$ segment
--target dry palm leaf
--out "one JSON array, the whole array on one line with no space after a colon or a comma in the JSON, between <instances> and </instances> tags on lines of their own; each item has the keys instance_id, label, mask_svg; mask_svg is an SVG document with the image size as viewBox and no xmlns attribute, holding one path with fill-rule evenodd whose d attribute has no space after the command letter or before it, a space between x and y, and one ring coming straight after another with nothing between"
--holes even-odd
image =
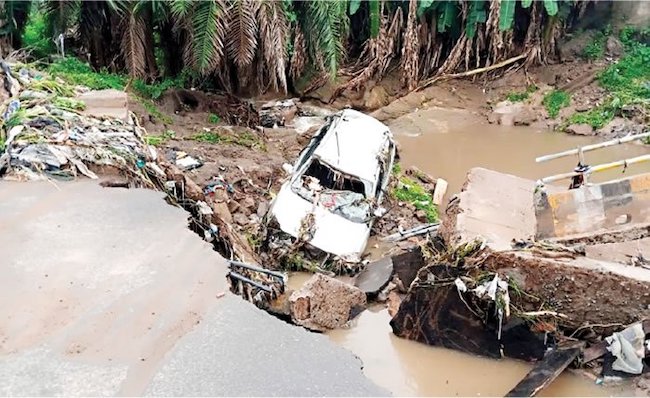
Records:
<instances>
[{"instance_id":1,"label":"dry palm leaf","mask_svg":"<svg viewBox=\"0 0 650 398\"><path fill-rule=\"evenodd\" d=\"M126 65L129 75L134 78L144 78L146 74L145 41L145 25L143 19L131 8L123 21L124 27L124 32L122 38L122 50Z\"/></svg>"},{"instance_id":2,"label":"dry palm leaf","mask_svg":"<svg viewBox=\"0 0 650 398\"><path fill-rule=\"evenodd\" d=\"M257 21L256 16L260 3L254 0L236 0L231 3L227 13L229 18L228 29L228 33L226 37L226 49L229 57L238 67L243 69L251 65L255 56L257 48Z\"/></svg>"},{"instance_id":3,"label":"dry palm leaf","mask_svg":"<svg viewBox=\"0 0 650 398\"><path fill-rule=\"evenodd\" d=\"M285 94L287 91L286 69L287 57L286 45L288 37L288 29L286 17L283 10L281 2L265 0L259 4L258 16L260 43L263 61L266 67L264 69L271 77L269 80L274 90L282 90Z\"/></svg>"}]
</instances>

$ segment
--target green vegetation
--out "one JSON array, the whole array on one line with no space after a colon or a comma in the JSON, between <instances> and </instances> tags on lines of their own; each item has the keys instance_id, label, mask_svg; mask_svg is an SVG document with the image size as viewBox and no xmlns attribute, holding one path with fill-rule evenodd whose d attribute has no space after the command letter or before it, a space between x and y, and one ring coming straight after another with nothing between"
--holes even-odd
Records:
<instances>
[{"instance_id":1,"label":"green vegetation","mask_svg":"<svg viewBox=\"0 0 650 398\"><path fill-rule=\"evenodd\" d=\"M536 91L537 91L538 87L534 85L529 85L524 92L511 92L507 94L506 98L508 101L515 102L522 102L526 100L530 97L530 95Z\"/></svg>"},{"instance_id":2,"label":"green vegetation","mask_svg":"<svg viewBox=\"0 0 650 398\"><path fill-rule=\"evenodd\" d=\"M650 30L639 31L631 29L625 29L620 33L621 40L625 47L626 53L617 63L611 65L602 72L598 78L600 86L606 89L609 94L602 104L588 111L574 114L566 121L565 125L580 123L590 124L595 130L601 128L618 115L623 107L631 105L638 105L650 110L650 47L642 41L650 37Z\"/></svg>"},{"instance_id":3,"label":"green vegetation","mask_svg":"<svg viewBox=\"0 0 650 398\"><path fill-rule=\"evenodd\" d=\"M175 132L172 130L165 130L162 134L158 135L148 135L144 137L146 143L150 145L156 146L160 146L164 144L169 140L175 138Z\"/></svg>"},{"instance_id":4,"label":"green vegetation","mask_svg":"<svg viewBox=\"0 0 650 398\"><path fill-rule=\"evenodd\" d=\"M83 110L87 107L83 101L73 98L65 97L57 97L53 99L53 105L68 111L72 110L77 111Z\"/></svg>"},{"instance_id":5,"label":"green vegetation","mask_svg":"<svg viewBox=\"0 0 650 398\"><path fill-rule=\"evenodd\" d=\"M135 92L144 97L149 99L156 100L160 98L169 88L180 88L185 87L188 78L184 76L180 76L174 79L168 78L149 84L144 82L142 79L136 79L133 83L132 87Z\"/></svg>"},{"instance_id":6,"label":"green vegetation","mask_svg":"<svg viewBox=\"0 0 650 398\"><path fill-rule=\"evenodd\" d=\"M135 95L135 98L145 109L154 119L168 125L173 123L171 116L167 115L160 111L153 100L145 98Z\"/></svg>"},{"instance_id":7,"label":"green vegetation","mask_svg":"<svg viewBox=\"0 0 650 398\"><path fill-rule=\"evenodd\" d=\"M607 26L604 31L600 31L596 32L592 40L583 50L582 55L584 59L591 60L595 60L604 58L607 37L612 34L611 26Z\"/></svg>"},{"instance_id":8,"label":"green vegetation","mask_svg":"<svg viewBox=\"0 0 650 398\"><path fill-rule=\"evenodd\" d=\"M32 57L39 59L44 58L56 51L56 48L53 41L50 37L49 30L47 25L46 16L41 12L33 8L29 15L29 19L21 38L23 46L30 51Z\"/></svg>"},{"instance_id":9,"label":"green vegetation","mask_svg":"<svg viewBox=\"0 0 650 398\"><path fill-rule=\"evenodd\" d=\"M52 76L60 78L71 84L86 86L92 89L116 89L120 90L124 89L126 82L126 78L120 75L109 73L105 71L96 72L87 64L76 58L71 57L67 57L62 59L57 60L50 65L47 70Z\"/></svg>"},{"instance_id":10,"label":"green vegetation","mask_svg":"<svg viewBox=\"0 0 650 398\"><path fill-rule=\"evenodd\" d=\"M393 165L392 169L392 173L394 176L398 176L401 172L402 171L401 166L398 162L395 162Z\"/></svg>"},{"instance_id":11,"label":"green vegetation","mask_svg":"<svg viewBox=\"0 0 650 398\"><path fill-rule=\"evenodd\" d=\"M438 219L437 205L433 204L431 195L427 193L423 187L415 181L407 177L400 177L398 185L393 191L393 195L397 200L413 204L416 209L425 211L428 222L436 222Z\"/></svg>"},{"instance_id":12,"label":"green vegetation","mask_svg":"<svg viewBox=\"0 0 650 398\"><path fill-rule=\"evenodd\" d=\"M70 97L75 96L74 88L67 84L58 82L59 81L53 80L42 79L34 81L29 84L29 89L44 91L61 96Z\"/></svg>"},{"instance_id":13,"label":"green vegetation","mask_svg":"<svg viewBox=\"0 0 650 398\"><path fill-rule=\"evenodd\" d=\"M558 90L554 90L545 95L542 102L551 118L555 118L559 115L559 111L563 108L569 105L570 101L570 95L564 91Z\"/></svg>"},{"instance_id":14,"label":"green vegetation","mask_svg":"<svg viewBox=\"0 0 650 398\"><path fill-rule=\"evenodd\" d=\"M207 119L208 123L213 124L217 124L219 123L221 119L218 115L211 113L210 112Z\"/></svg>"},{"instance_id":15,"label":"green vegetation","mask_svg":"<svg viewBox=\"0 0 650 398\"><path fill-rule=\"evenodd\" d=\"M44 58L56 51L52 39L62 33L66 35L69 53L83 53L100 76L90 74L73 82L95 88L120 88L125 85L124 74L133 79L133 89L142 97L155 100L168 88L186 84L186 80L178 78L190 70L202 84L235 93L251 87L260 92L275 91L284 93L310 74L320 83L328 75L333 82L346 59L354 66L349 72L359 78L352 80L357 87L370 80L379 81L392 67L391 63L403 65L399 70L401 80L409 86L436 74L457 72L472 64L476 67L493 65L521 53L521 48L540 47L539 60L544 61L555 47L558 36L548 32L562 31L580 18L580 5L571 1L545 0L535 7L532 0L478 0L465 3L454 0L419 0L383 2L379 0L278 1L212 0L192 1L184 0L154 1L148 0L42 1L8 1L0 11L0 36L9 37L14 47L29 47L36 59ZM506 30L521 40L503 40L502 35ZM363 59L349 60L349 54L361 54ZM439 48L440 57L432 55L431 48ZM116 73L113 77L102 76L105 71ZM484 45L476 46L478 36ZM377 43L394 43L382 47ZM489 24L488 16L496 17ZM76 40L69 40L73 31Z\"/></svg>"},{"instance_id":16,"label":"green vegetation","mask_svg":"<svg viewBox=\"0 0 650 398\"><path fill-rule=\"evenodd\" d=\"M258 148L262 150L266 150L265 146L255 134L248 131L240 132L242 133L224 134L223 135L212 131L204 131L191 136L192 140L214 144L222 143L227 144L231 144L243 146L249 148Z\"/></svg>"}]
</instances>

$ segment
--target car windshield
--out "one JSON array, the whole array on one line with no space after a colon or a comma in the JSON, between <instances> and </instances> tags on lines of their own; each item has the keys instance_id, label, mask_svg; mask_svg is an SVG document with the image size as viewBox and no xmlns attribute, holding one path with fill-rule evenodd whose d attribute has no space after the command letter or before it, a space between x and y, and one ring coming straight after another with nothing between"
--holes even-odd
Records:
<instances>
[{"instance_id":1,"label":"car windshield","mask_svg":"<svg viewBox=\"0 0 650 398\"><path fill-rule=\"evenodd\" d=\"M292 191L309 202L316 203L332 212L353 222L362 223L367 221L370 216L371 201L365 195L366 185L361 180L341 173L322 163L317 159L313 159L308 167L292 184Z\"/></svg>"}]
</instances>

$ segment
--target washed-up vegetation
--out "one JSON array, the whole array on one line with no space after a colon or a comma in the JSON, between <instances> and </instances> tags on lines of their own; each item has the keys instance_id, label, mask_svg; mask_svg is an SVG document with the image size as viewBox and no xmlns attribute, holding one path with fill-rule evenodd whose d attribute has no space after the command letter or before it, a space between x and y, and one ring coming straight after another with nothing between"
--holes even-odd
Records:
<instances>
[{"instance_id":1,"label":"washed-up vegetation","mask_svg":"<svg viewBox=\"0 0 650 398\"><path fill-rule=\"evenodd\" d=\"M176 135L173 130L165 130L162 134L156 135L148 135L143 138L148 145L161 146L167 143L170 139L174 139Z\"/></svg>"}]
</instances>

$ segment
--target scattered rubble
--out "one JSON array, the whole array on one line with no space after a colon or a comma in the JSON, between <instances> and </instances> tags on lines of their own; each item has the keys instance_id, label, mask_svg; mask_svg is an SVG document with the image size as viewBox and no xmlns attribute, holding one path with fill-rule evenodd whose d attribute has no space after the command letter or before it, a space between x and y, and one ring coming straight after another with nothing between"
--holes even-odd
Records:
<instances>
[{"instance_id":1,"label":"scattered rubble","mask_svg":"<svg viewBox=\"0 0 650 398\"><path fill-rule=\"evenodd\" d=\"M369 263L357 277L354 285L357 287L367 295L372 296L376 296L389 282L393 274L393 267L392 260L389 256L382 259Z\"/></svg>"},{"instance_id":2,"label":"scattered rubble","mask_svg":"<svg viewBox=\"0 0 650 398\"><path fill-rule=\"evenodd\" d=\"M351 285L321 274L316 274L306 282L301 289L292 293L289 299L291 311L291 317L294 323L316 331L338 328L345 326L349 320L353 318L366 307L366 295L359 289Z\"/></svg>"}]
</instances>

